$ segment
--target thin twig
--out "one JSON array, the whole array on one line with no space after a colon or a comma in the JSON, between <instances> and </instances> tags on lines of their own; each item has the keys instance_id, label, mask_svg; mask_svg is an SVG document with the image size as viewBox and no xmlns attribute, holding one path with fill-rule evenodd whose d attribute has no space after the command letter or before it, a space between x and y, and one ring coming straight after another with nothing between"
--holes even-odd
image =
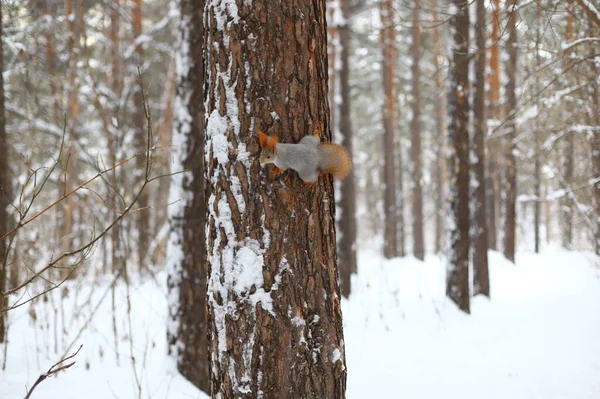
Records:
<instances>
[{"instance_id":1,"label":"thin twig","mask_svg":"<svg viewBox=\"0 0 600 399\"><path fill-rule=\"evenodd\" d=\"M67 364L61 365L62 363L75 357L79 352L84 345L80 345L79 349L71 355L57 362L50 367L47 372L40 375L32 387L27 393L24 399L29 399L32 393L37 386L42 382L48 378L51 377L59 372L67 369L71 367L75 364L75 361Z\"/></svg>"}]
</instances>

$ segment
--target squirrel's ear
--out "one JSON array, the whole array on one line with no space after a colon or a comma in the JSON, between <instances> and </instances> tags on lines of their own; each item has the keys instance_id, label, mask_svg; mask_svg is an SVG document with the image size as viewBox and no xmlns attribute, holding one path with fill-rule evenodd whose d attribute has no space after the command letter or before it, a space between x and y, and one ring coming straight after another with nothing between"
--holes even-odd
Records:
<instances>
[{"instance_id":1,"label":"squirrel's ear","mask_svg":"<svg viewBox=\"0 0 600 399\"><path fill-rule=\"evenodd\" d=\"M264 133L260 131L259 130L258 134L260 146L264 148L265 147L268 145L269 137Z\"/></svg>"},{"instance_id":2,"label":"squirrel's ear","mask_svg":"<svg viewBox=\"0 0 600 399\"><path fill-rule=\"evenodd\" d=\"M268 136L268 139L267 146L272 152L276 152L276 146L278 142L278 137L276 136Z\"/></svg>"}]
</instances>

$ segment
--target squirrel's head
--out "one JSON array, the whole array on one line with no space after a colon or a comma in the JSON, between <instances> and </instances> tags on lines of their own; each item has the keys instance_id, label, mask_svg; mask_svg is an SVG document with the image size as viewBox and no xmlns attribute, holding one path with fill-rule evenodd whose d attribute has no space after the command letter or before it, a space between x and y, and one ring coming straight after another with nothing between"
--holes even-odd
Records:
<instances>
[{"instance_id":1,"label":"squirrel's head","mask_svg":"<svg viewBox=\"0 0 600 399\"><path fill-rule=\"evenodd\" d=\"M261 165L263 165L275 162L277 155L277 151L276 146L278 142L278 138L275 136L268 136L262 132L258 132L259 141L262 148L260 155L260 161Z\"/></svg>"}]
</instances>

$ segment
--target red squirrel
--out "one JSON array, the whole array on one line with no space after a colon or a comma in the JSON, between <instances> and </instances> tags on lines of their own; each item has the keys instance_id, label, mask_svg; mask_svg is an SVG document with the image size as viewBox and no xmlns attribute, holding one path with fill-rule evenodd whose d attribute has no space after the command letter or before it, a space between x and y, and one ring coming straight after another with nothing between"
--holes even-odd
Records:
<instances>
[{"instance_id":1,"label":"red squirrel","mask_svg":"<svg viewBox=\"0 0 600 399\"><path fill-rule=\"evenodd\" d=\"M338 178L343 178L347 176L351 168L351 159L346 149L340 145L325 143L320 143L319 137L312 135L308 135L302 138L298 144L288 144L278 143L278 138L275 136L268 136L262 132L258 132L259 141L262 148L260 155L260 164L264 165L272 163L279 169L283 171L289 168L296 171L305 184L311 184L317 182L320 173L329 173Z\"/></svg>"}]
</instances>

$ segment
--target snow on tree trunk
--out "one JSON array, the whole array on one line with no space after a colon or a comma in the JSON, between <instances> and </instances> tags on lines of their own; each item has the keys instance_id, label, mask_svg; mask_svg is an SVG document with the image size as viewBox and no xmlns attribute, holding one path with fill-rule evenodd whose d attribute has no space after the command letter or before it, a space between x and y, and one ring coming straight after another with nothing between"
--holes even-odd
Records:
<instances>
[{"instance_id":1,"label":"snow on tree trunk","mask_svg":"<svg viewBox=\"0 0 600 399\"><path fill-rule=\"evenodd\" d=\"M11 201L10 178L8 167L8 146L5 127L5 107L4 84L3 80L4 62L2 42L3 40L2 5L0 2L0 238L9 230L7 208ZM8 262L7 255L7 239L0 239L0 343L5 341L6 323L6 313L1 310L7 307L7 298L1 294L8 288L6 283Z\"/></svg>"},{"instance_id":2,"label":"snow on tree trunk","mask_svg":"<svg viewBox=\"0 0 600 399\"><path fill-rule=\"evenodd\" d=\"M205 232L206 214L204 187L204 114L203 91L204 80L203 37L202 11L205 0L180 0L180 10L179 43L177 57L177 86L175 102L175 120L173 136L174 153L172 171L176 173L185 169L186 173L173 175L171 183L169 203L176 203L169 207L169 218L171 229L167 253L169 276L168 280L170 321L168 335L170 353L176 355L178 371L202 391L210 392L210 375L206 315L206 287L207 281L206 236Z\"/></svg>"},{"instance_id":3,"label":"snow on tree trunk","mask_svg":"<svg viewBox=\"0 0 600 399\"><path fill-rule=\"evenodd\" d=\"M136 151L141 152L146 151L147 144L146 121L142 101L142 94L139 85L135 85L133 98L134 104L134 136ZM145 209L137 213L138 247L138 258L140 270L147 268L146 260L149 244L149 235L150 223L149 210ZM139 40L135 48L135 67L142 67L143 59L143 49L139 39L142 34L142 0L134 0L132 12L132 26L134 41ZM138 156L136 159L137 175L138 181L142 181L144 178L146 162L146 156ZM149 199L148 190L144 190L139 197L136 205L143 209L149 205Z\"/></svg>"},{"instance_id":4,"label":"snow on tree trunk","mask_svg":"<svg viewBox=\"0 0 600 399\"><path fill-rule=\"evenodd\" d=\"M335 209L332 180L323 176L315 186L308 189L292 170L285 173L290 179L274 179L270 168L261 168L258 161L259 146L256 133L260 130L277 135L281 142L296 142L306 135L320 132L330 141L327 77L325 2L300 1L292 5L262 0L209 2L205 7L205 40L207 75L205 111L207 116L205 154L207 191L208 311L211 366L211 396L222 398L343 398L345 394L346 376L338 268L336 262Z\"/></svg>"},{"instance_id":5,"label":"snow on tree trunk","mask_svg":"<svg viewBox=\"0 0 600 399\"><path fill-rule=\"evenodd\" d=\"M454 41L452 49L452 58L450 62L450 89L448 101L448 108L450 121L448 129L449 133L449 190L450 212L449 219L447 223L449 231L449 246L446 288L446 295L466 313L470 313L469 282L469 254L470 244L469 229L470 225L469 198L469 82L468 76L469 68L469 2L465 0L453 0L452 16L450 22Z\"/></svg>"},{"instance_id":6,"label":"snow on tree trunk","mask_svg":"<svg viewBox=\"0 0 600 399\"><path fill-rule=\"evenodd\" d=\"M473 251L473 295L482 294L489 297L490 291L488 264L488 230L487 226L485 160L485 136L487 132L487 124L485 112L485 81L486 59L486 17L485 0L477 0L475 33L476 37L475 74L473 106L474 118L474 127L472 149L473 155L473 162L472 166L474 179L473 190L473 225L472 229Z\"/></svg>"}]
</instances>

